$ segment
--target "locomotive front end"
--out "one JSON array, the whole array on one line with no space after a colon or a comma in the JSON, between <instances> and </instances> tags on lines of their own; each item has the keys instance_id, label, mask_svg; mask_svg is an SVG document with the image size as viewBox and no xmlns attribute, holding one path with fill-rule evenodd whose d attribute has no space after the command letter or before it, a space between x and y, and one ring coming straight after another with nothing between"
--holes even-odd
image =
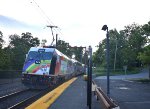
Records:
<instances>
[{"instance_id":1,"label":"locomotive front end","mask_svg":"<svg viewBox=\"0 0 150 109\"><path fill-rule=\"evenodd\" d=\"M52 57L53 51L52 49L40 48L32 47L29 51L26 58L23 68L22 77L22 83L28 87L31 88L42 89L47 87L50 82L49 74L50 70L50 66Z\"/></svg>"}]
</instances>

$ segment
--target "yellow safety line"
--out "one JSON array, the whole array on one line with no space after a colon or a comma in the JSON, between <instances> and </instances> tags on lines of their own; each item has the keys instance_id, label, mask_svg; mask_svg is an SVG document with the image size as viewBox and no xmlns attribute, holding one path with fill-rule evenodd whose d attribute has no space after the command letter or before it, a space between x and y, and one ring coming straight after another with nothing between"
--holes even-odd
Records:
<instances>
[{"instance_id":1,"label":"yellow safety line","mask_svg":"<svg viewBox=\"0 0 150 109\"><path fill-rule=\"evenodd\" d=\"M36 101L24 109L45 109L49 108L52 104L63 92L69 85L77 79L78 78L74 78L64 83L52 91L45 95L41 98Z\"/></svg>"}]
</instances>

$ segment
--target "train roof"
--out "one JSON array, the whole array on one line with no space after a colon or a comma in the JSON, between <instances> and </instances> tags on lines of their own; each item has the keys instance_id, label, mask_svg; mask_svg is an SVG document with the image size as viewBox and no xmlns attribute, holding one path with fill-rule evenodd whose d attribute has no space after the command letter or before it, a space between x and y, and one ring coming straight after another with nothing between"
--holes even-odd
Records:
<instances>
[{"instance_id":1,"label":"train roof","mask_svg":"<svg viewBox=\"0 0 150 109\"><path fill-rule=\"evenodd\" d=\"M56 53L56 54L65 58L68 60L72 61L73 63L77 63L82 65L82 63L74 59L72 59L67 56L58 50L54 47L31 47L29 51L29 52L32 51L37 51L38 53L39 49L45 49L45 52L49 52Z\"/></svg>"},{"instance_id":2,"label":"train roof","mask_svg":"<svg viewBox=\"0 0 150 109\"><path fill-rule=\"evenodd\" d=\"M34 51L38 52L40 48L41 49L45 49L45 52L50 52L58 54L59 56L63 56L65 58L69 60L71 60L69 57L62 53L60 51L53 47L31 47L29 51L30 53L30 51Z\"/></svg>"},{"instance_id":3,"label":"train roof","mask_svg":"<svg viewBox=\"0 0 150 109\"><path fill-rule=\"evenodd\" d=\"M55 48L49 48L37 47L31 47L29 51L37 51L37 53L39 49L45 49L45 52L54 52Z\"/></svg>"},{"instance_id":4,"label":"train roof","mask_svg":"<svg viewBox=\"0 0 150 109\"><path fill-rule=\"evenodd\" d=\"M59 56L63 56L65 58L69 60L72 60L70 58L58 50L56 48L55 51Z\"/></svg>"}]
</instances>

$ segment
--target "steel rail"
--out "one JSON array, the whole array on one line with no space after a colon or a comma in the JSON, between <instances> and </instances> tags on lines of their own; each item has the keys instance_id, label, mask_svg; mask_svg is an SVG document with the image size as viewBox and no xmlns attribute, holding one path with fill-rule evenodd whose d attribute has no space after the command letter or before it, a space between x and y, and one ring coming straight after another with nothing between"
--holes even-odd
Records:
<instances>
[{"instance_id":1,"label":"steel rail","mask_svg":"<svg viewBox=\"0 0 150 109\"><path fill-rule=\"evenodd\" d=\"M23 100L10 107L7 108L9 109L23 109L38 99L43 96L50 91L51 91L51 89L47 89L38 93Z\"/></svg>"},{"instance_id":2,"label":"steel rail","mask_svg":"<svg viewBox=\"0 0 150 109\"><path fill-rule=\"evenodd\" d=\"M30 89L25 89L23 90L17 91L13 93L8 94L0 97L0 101L7 99L9 98L7 97L11 97L21 93L29 90Z\"/></svg>"}]
</instances>

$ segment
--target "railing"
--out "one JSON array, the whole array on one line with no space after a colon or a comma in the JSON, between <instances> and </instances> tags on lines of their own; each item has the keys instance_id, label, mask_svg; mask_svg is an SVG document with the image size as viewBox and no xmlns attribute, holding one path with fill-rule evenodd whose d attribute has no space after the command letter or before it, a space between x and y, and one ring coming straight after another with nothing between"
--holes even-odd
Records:
<instances>
[{"instance_id":1,"label":"railing","mask_svg":"<svg viewBox=\"0 0 150 109\"><path fill-rule=\"evenodd\" d=\"M115 104L113 100L106 95L100 87L99 88L93 80L92 82L92 92L93 90L95 97L96 95L97 100L99 100L101 105L102 105L102 108L105 109L119 109L119 106L116 104Z\"/></svg>"}]
</instances>

